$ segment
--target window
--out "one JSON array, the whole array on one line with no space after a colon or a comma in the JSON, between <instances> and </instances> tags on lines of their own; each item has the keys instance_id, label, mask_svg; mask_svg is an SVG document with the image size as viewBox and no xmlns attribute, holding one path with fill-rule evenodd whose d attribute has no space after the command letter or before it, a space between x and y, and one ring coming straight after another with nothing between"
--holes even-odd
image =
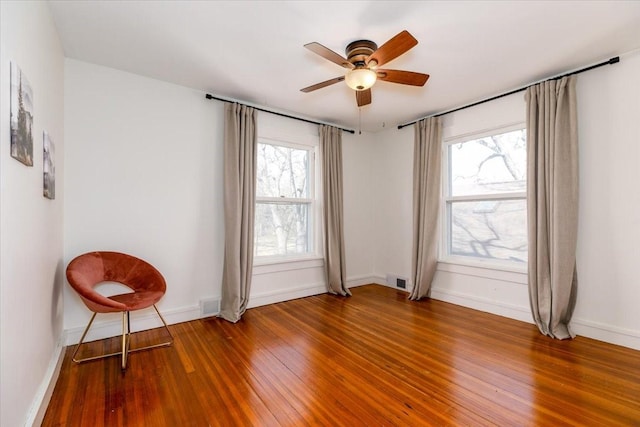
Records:
<instances>
[{"instance_id":1,"label":"window","mask_svg":"<svg viewBox=\"0 0 640 427\"><path fill-rule=\"evenodd\" d=\"M476 135L446 142L444 175L444 243L442 253L444 261L468 263L470 261L491 262L495 265L506 264L523 266L527 259L526 186L526 134L523 125L501 129L482 135Z\"/></svg>"},{"instance_id":2,"label":"window","mask_svg":"<svg viewBox=\"0 0 640 427\"><path fill-rule=\"evenodd\" d=\"M315 210L314 189L314 169L315 151L312 147L262 139L258 141L256 199L254 256L264 259L273 258L300 258L314 253L314 214Z\"/></svg>"}]
</instances>

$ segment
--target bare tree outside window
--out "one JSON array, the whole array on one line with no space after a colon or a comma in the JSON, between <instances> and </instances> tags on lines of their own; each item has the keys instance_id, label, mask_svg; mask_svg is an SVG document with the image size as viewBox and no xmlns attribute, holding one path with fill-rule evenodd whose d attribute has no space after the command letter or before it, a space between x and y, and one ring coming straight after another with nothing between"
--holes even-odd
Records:
<instances>
[{"instance_id":1,"label":"bare tree outside window","mask_svg":"<svg viewBox=\"0 0 640 427\"><path fill-rule=\"evenodd\" d=\"M313 198L311 164L312 150L259 142L258 146L255 231L255 256L286 256L311 252L312 240L310 230Z\"/></svg>"},{"instance_id":2,"label":"bare tree outside window","mask_svg":"<svg viewBox=\"0 0 640 427\"><path fill-rule=\"evenodd\" d=\"M449 165L447 208L448 238L448 254L452 255L508 261L523 262L527 261L526 188L526 136L524 128L515 131L499 134L453 144L448 147Z\"/></svg>"}]
</instances>

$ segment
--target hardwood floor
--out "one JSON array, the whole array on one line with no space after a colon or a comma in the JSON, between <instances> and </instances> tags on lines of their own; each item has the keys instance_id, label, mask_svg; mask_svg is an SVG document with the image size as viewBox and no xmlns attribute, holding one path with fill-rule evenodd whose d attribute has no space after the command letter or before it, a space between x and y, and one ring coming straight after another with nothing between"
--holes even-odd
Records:
<instances>
[{"instance_id":1,"label":"hardwood floor","mask_svg":"<svg viewBox=\"0 0 640 427\"><path fill-rule=\"evenodd\" d=\"M175 338L175 346L131 354L127 371L122 374L118 357L77 365L69 360L73 347L67 349L60 376L44 420L44 426L289 426L312 425L343 426L494 425L504 426L619 425L640 425L640 352L580 337L570 341L556 341L540 335L535 326L437 301L408 302L405 293L375 285L354 288L352 298L321 295L248 310L240 323L234 325L214 317L170 326ZM162 338L162 329L141 333L147 339ZM94 344L100 351L117 344L117 339Z\"/></svg>"}]
</instances>

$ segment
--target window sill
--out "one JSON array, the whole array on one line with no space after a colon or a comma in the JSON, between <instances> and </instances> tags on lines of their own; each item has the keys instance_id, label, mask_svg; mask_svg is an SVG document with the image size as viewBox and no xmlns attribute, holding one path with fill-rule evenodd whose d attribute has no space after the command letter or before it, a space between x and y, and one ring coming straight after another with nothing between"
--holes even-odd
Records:
<instances>
[{"instance_id":1,"label":"window sill","mask_svg":"<svg viewBox=\"0 0 640 427\"><path fill-rule=\"evenodd\" d=\"M527 285L528 281L527 267L526 263L522 266L496 263L492 263L479 261L475 262L464 259L451 258L447 258L438 261L438 271L477 277L514 283L516 284Z\"/></svg>"},{"instance_id":2,"label":"window sill","mask_svg":"<svg viewBox=\"0 0 640 427\"><path fill-rule=\"evenodd\" d=\"M257 260L254 260L253 271L254 275L266 274L278 272L313 268L324 267L324 257L316 255L311 255L303 258L265 258Z\"/></svg>"}]
</instances>

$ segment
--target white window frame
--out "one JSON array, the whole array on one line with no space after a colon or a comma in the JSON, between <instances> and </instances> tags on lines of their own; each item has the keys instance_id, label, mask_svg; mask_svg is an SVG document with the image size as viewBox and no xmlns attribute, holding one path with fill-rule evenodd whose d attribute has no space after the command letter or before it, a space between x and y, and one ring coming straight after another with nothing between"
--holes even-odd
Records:
<instances>
[{"instance_id":1,"label":"white window frame","mask_svg":"<svg viewBox=\"0 0 640 427\"><path fill-rule=\"evenodd\" d=\"M258 137L258 144L264 144L289 148L294 149L307 151L309 156L309 194L307 198L271 197L260 197L256 194L256 206L260 203L271 203L292 205L295 204L306 204L308 207L308 213L309 217L307 226L309 235L309 252L302 254L263 256L254 255L254 266L264 266L291 263L298 263L301 261L309 261L321 259L319 243L319 213L320 205L318 198L320 193L316 183L319 182L316 164L318 146L315 144L307 144L299 142L293 142L278 138L274 138Z\"/></svg>"},{"instance_id":2,"label":"white window frame","mask_svg":"<svg viewBox=\"0 0 640 427\"><path fill-rule=\"evenodd\" d=\"M527 200L526 190L521 192L494 193L464 196L451 196L451 168L450 147L456 144L519 130L526 129L526 124L522 121L514 123L483 130L450 137L443 140L442 161L441 210L440 214L441 234L438 261L445 264L458 265L520 273L527 273L527 262L521 263L513 261L479 258L450 254L450 238L449 231L451 227L451 207L454 202L478 201L513 200Z\"/></svg>"}]
</instances>

